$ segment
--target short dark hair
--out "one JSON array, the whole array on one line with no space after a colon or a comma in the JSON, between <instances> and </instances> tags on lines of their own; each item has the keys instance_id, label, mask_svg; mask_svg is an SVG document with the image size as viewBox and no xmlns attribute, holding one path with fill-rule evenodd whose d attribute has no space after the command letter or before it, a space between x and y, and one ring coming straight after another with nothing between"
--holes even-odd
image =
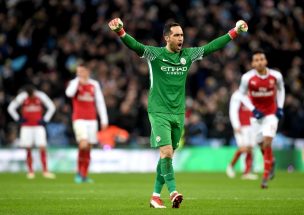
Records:
<instances>
[{"instance_id":1,"label":"short dark hair","mask_svg":"<svg viewBox=\"0 0 304 215\"><path fill-rule=\"evenodd\" d=\"M36 89L34 86L35 85L28 84L30 85L25 85L23 89L24 89L25 92L27 92L28 96L31 97L33 96L34 92Z\"/></svg>"},{"instance_id":2,"label":"short dark hair","mask_svg":"<svg viewBox=\"0 0 304 215\"><path fill-rule=\"evenodd\" d=\"M76 65L79 66L83 67L87 67L88 66L88 62L81 58L80 58L78 59L77 60Z\"/></svg>"},{"instance_id":3,"label":"short dark hair","mask_svg":"<svg viewBox=\"0 0 304 215\"><path fill-rule=\"evenodd\" d=\"M267 60L267 56L264 50L260 49L258 49L253 51L252 50L251 59L252 61L253 59L253 57L258 54L263 54Z\"/></svg>"},{"instance_id":4,"label":"short dark hair","mask_svg":"<svg viewBox=\"0 0 304 215\"><path fill-rule=\"evenodd\" d=\"M163 36L168 36L171 32L171 27L180 26L182 26L178 23L174 22L168 22L170 23L166 23L163 29Z\"/></svg>"},{"instance_id":5,"label":"short dark hair","mask_svg":"<svg viewBox=\"0 0 304 215\"><path fill-rule=\"evenodd\" d=\"M258 50L254 50L252 53L252 57L253 56L257 54L264 54L266 57L266 55L265 51L261 49L256 49Z\"/></svg>"}]
</instances>

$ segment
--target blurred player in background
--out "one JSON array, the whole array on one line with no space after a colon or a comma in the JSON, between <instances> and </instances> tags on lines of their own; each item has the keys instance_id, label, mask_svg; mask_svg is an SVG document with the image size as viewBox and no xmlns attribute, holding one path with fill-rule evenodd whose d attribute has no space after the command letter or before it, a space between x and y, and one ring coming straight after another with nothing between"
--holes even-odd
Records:
<instances>
[{"instance_id":1,"label":"blurred player in background","mask_svg":"<svg viewBox=\"0 0 304 215\"><path fill-rule=\"evenodd\" d=\"M192 63L222 48L242 31L247 31L247 24L243 21L239 21L235 28L231 29L228 33L214 40L210 43L201 47L187 48L182 48L184 40L184 35L181 26L177 23L172 23L166 24L163 31L163 35L166 42L166 47L159 47L147 46L140 43L124 31L122 22L118 17L109 22L109 27L116 32L124 44L135 52L140 56L146 59L149 67L150 77L150 88L148 102L148 114L152 129L151 134L151 147L160 149L160 158L156 170L156 179L153 193L150 202L150 206L156 208L165 208L160 196L163 185L166 184L170 194L170 198L173 208L179 208L183 198L182 194L177 192L172 160L174 151L178 146L184 125L185 105L185 85L187 74Z\"/></svg>"},{"instance_id":2,"label":"blurred player in background","mask_svg":"<svg viewBox=\"0 0 304 215\"><path fill-rule=\"evenodd\" d=\"M272 141L276 134L279 119L283 118L283 108L285 97L285 91L283 78L280 72L267 68L267 61L265 53L262 51L256 51L252 57L252 65L253 69L249 71L242 76L241 82L239 90L242 95L242 102L252 111L254 118L251 118L252 127L254 134L255 142L261 146L261 150L264 158L264 172L261 187L263 189L268 187L268 180L274 177L275 160L272 151Z\"/></svg>"},{"instance_id":3,"label":"blurred player in background","mask_svg":"<svg viewBox=\"0 0 304 215\"><path fill-rule=\"evenodd\" d=\"M234 132L234 134L238 148L238 150L236 151L232 160L228 166L226 172L228 177L233 178L235 177L235 172L233 168L235 164L239 158L242 153L246 153L245 164L245 170L243 176L242 174L242 179L256 180L258 178L257 175L251 173L252 163L252 150L255 144L250 126L250 118L252 115L251 111L242 104L241 100L242 98L238 90L232 94L230 101L229 110L229 115L230 119Z\"/></svg>"},{"instance_id":4,"label":"blurred player in background","mask_svg":"<svg viewBox=\"0 0 304 215\"><path fill-rule=\"evenodd\" d=\"M72 117L73 121L73 127L76 138L79 145L78 162L78 171L75 177L75 183L92 182L92 179L88 178L88 172L90 161L90 151L92 144L97 144L97 138L98 124L97 115L99 115L101 124L101 129L105 129L108 125L108 119L107 112L103 95L100 87L98 82L90 78L90 71L87 66L84 62L80 62L77 66L76 70L77 76L75 79L71 80L66 90L66 95L72 99L73 113Z\"/></svg>"},{"instance_id":5,"label":"blurred player in background","mask_svg":"<svg viewBox=\"0 0 304 215\"><path fill-rule=\"evenodd\" d=\"M56 177L54 174L48 171L47 164L47 154L46 150L47 140L45 126L47 122L49 122L55 111L55 106L51 100L44 92L36 90L33 85L27 85L24 89L8 106L8 111L12 118L16 121L21 125L20 134L20 147L25 148L27 152L26 162L28 169L27 178L31 179L35 178L35 174L32 165L33 160L32 157L32 151L31 149L35 146L39 147L43 173L43 177L52 179ZM21 115L17 111L20 106L21 108ZM43 117L44 107L47 109Z\"/></svg>"}]
</instances>

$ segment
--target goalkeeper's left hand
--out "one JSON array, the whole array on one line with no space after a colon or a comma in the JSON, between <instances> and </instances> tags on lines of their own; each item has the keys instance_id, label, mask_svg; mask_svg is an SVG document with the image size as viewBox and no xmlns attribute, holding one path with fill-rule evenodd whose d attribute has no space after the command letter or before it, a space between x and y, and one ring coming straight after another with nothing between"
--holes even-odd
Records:
<instances>
[{"instance_id":1,"label":"goalkeeper's left hand","mask_svg":"<svg viewBox=\"0 0 304 215\"><path fill-rule=\"evenodd\" d=\"M248 30L248 26L246 22L242 20L240 20L236 22L236 26L228 32L230 37L232 38L230 39L233 39L237 37L238 35L239 34L243 32L247 32Z\"/></svg>"}]
</instances>

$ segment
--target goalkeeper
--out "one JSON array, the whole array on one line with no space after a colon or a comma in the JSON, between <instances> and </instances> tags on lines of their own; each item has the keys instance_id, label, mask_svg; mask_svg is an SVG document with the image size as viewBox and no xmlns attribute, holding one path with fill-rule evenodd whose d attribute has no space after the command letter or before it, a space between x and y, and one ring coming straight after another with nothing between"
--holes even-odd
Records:
<instances>
[{"instance_id":1,"label":"goalkeeper","mask_svg":"<svg viewBox=\"0 0 304 215\"><path fill-rule=\"evenodd\" d=\"M135 52L141 57L145 58L148 64L150 77L150 86L148 102L148 114L152 129L150 139L152 148L159 148L160 156L156 170L156 178L153 193L150 202L150 206L154 208L165 208L160 196L163 185L166 184L170 194L170 199L172 203L172 208L179 208L184 196L177 191L174 172L172 162L173 154L178 145L184 125L185 105L185 86L187 74L192 63L222 48L240 33L248 30L247 24L243 21L238 21L235 27L226 34L201 47L186 48L182 48L184 37L183 31L181 27L178 23L169 23L164 26L163 35L166 42L166 47L154 47L141 44L125 32L122 21L118 18L114 18L108 24L112 31L116 32L124 44Z\"/></svg>"}]
</instances>

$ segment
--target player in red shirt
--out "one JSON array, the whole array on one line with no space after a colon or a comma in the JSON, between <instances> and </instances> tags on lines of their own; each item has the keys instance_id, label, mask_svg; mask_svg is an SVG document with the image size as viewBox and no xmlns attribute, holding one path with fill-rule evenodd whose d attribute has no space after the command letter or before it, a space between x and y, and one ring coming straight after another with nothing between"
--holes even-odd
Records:
<instances>
[{"instance_id":1,"label":"player in red shirt","mask_svg":"<svg viewBox=\"0 0 304 215\"><path fill-rule=\"evenodd\" d=\"M239 158L242 153L246 153L246 157L245 162L246 165L244 173L242 176L242 179L257 180L257 175L251 173L252 161L252 150L255 144L253 140L250 123L251 111L243 105L241 101L242 97L239 91L235 91L232 95L230 100L229 111L229 115L230 119L234 132L234 134L238 148L238 149L235 153L233 158L226 170L227 176L231 178L235 178L235 173L233 168L235 164Z\"/></svg>"},{"instance_id":2,"label":"player in red shirt","mask_svg":"<svg viewBox=\"0 0 304 215\"><path fill-rule=\"evenodd\" d=\"M76 138L79 145L78 162L78 172L75 177L75 183L92 182L92 180L87 177L90 160L90 151L91 145L97 143L97 134L98 128L97 115L99 115L101 123L101 129L105 129L108 125L108 118L105 104L103 95L98 82L90 78L90 72L84 63L80 63L77 67L77 76L75 79L71 80L66 90L66 95L72 99L73 113L72 117L73 121L73 127Z\"/></svg>"},{"instance_id":3,"label":"player in red shirt","mask_svg":"<svg viewBox=\"0 0 304 215\"><path fill-rule=\"evenodd\" d=\"M44 125L50 120L53 115L55 111L55 106L48 96L44 92L36 90L32 85L29 85L10 103L8 107L8 111L14 120L19 122L21 124L20 135L20 147L26 148L27 152L26 165L27 163L28 171L27 178L31 179L35 178L34 171L32 165L32 158L31 147L36 146L40 148L40 154L43 172L43 177L52 179L56 177L54 174L49 172L47 168L47 158L46 147L47 143L46 132ZM17 110L21 105L21 114L18 113ZM44 110L43 106L47 107L44 116L43 115Z\"/></svg>"},{"instance_id":4,"label":"player in red shirt","mask_svg":"<svg viewBox=\"0 0 304 215\"><path fill-rule=\"evenodd\" d=\"M253 118L251 118L252 127L254 134L255 140L261 147L264 159L264 172L261 187L263 189L268 187L268 180L274 178L274 167L275 161L273 157L271 143L276 134L279 119L283 117L283 108L285 97L285 91L283 78L280 72L267 68L267 61L265 53L262 51L256 51L252 57L252 65L253 69L249 71L242 76L241 83L239 90L242 95L242 101L249 109L253 114Z\"/></svg>"}]
</instances>

